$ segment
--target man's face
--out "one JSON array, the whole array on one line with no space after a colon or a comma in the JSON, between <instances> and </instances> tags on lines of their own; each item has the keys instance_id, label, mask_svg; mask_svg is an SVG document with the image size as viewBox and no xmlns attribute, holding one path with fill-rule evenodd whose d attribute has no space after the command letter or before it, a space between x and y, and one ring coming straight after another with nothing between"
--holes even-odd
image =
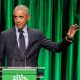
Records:
<instances>
[{"instance_id":1,"label":"man's face","mask_svg":"<svg viewBox=\"0 0 80 80\"><path fill-rule=\"evenodd\" d=\"M24 10L16 10L14 13L14 19L15 25L19 28L23 28L26 24L26 23L29 18L29 14L28 16Z\"/></svg>"}]
</instances>

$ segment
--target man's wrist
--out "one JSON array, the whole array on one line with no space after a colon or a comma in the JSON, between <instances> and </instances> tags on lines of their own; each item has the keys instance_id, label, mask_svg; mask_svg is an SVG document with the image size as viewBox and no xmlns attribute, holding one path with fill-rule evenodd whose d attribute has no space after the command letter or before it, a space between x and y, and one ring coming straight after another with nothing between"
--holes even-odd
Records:
<instances>
[{"instance_id":1,"label":"man's wrist","mask_svg":"<svg viewBox=\"0 0 80 80\"><path fill-rule=\"evenodd\" d=\"M73 41L71 37L68 36L70 35L66 35L66 40L70 42L72 42Z\"/></svg>"}]
</instances>

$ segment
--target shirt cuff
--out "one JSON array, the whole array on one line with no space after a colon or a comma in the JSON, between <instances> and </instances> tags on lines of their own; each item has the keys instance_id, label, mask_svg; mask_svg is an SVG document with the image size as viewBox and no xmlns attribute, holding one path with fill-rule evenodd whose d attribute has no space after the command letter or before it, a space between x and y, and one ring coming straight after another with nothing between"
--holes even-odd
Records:
<instances>
[{"instance_id":1,"label":"shirt cuff","mask_svg":"<svg viewBox=\"0 0 80 80\"><path fill-rule=\"evenodd\" d=\"M67 34L66 39L67 41L72 42L73 42L73 39L68 37L68 36Z\"/></svg>"}]
</instances>

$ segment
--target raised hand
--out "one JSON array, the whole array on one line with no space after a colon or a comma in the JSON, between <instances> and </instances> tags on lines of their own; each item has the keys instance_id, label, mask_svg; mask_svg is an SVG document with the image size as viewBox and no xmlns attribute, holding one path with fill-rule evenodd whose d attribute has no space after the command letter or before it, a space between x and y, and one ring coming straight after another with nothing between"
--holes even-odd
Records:
<instances>
[{"instance_id":1,"label":"raised hand","mask_svg":"<svg viewBox=\"0 0 80 80\"><path fill-rule=\"evenodd\" d=\"M75 24L73 25L69 28L69 29L67 33L67 37L70 38L72 38L79 29L78 30L78 26L79 25Z\"/></svg>"}]
</instances>

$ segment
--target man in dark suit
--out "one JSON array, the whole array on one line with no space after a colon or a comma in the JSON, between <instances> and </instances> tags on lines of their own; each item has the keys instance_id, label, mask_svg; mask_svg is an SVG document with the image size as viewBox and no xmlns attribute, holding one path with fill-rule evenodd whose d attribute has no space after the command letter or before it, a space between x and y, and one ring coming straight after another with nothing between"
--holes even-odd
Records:
<instances>
[{"instance_id":1,"label":"man in dark suit","mask_svg":"<svg viewBox=\"0 0 80 80\"><path fill-rule=\"evenodd\" d=\"M48 38L44 37L43 32L42 34L39 30L35 29L32 29L28 28L26 23L29 19L30 18L29 11L27 7L23 5L20 5L16 6L13 12L14 18L15 26L9 30L6 30L1 33L1 37L0 50L0 67L2 64L2 59L5 54L6 56L7 62L7 66L23 67L26 66L34 67L38 66L37 64L38 62L38 58L39 52L41 48L42 47L47 49L53 52L59 52L65 50L72 42L72 38L78 29L77 30L78 26L77 24L76 24L71 27L68 32L66 37L60 42L59 43L53 42L54 41L47 39Z\"/></svg>"}]
</instances>

